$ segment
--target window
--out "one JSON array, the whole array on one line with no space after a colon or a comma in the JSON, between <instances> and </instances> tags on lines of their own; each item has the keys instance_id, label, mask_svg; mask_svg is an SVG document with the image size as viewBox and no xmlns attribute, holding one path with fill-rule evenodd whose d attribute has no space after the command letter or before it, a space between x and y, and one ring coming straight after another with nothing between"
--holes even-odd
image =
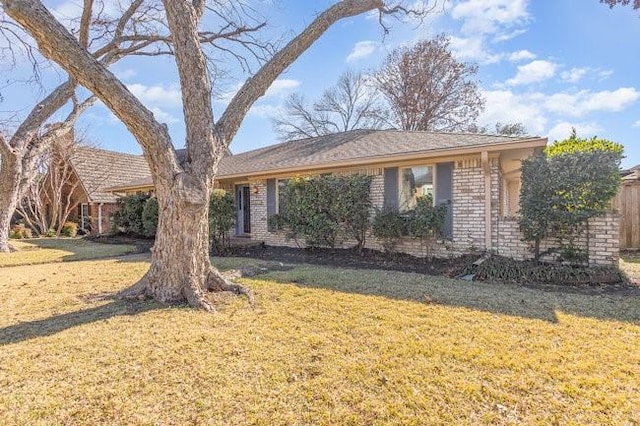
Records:
<instances>
[{"instance_id":1,"label":"window","mask_svg":"<svg viewBox=\"0 0 640 426\"><path fill-rule=\"evenodd\" d=\"M80 207L80 211L81 221L80 220L81 229L86 230L90 230L90 225L89 208L88 204L84 203L82 203Z\"/></svg>"},{"instance_id":2,"label":"window","mask_svg":"<svg viewBox=\"0 0 640 426\"><path fill-rule=\"evenodd\" d=\"M277 196L276 201L277 199L276 213L281 214L286 211L286 203L284 197L286 185L289 179L277 179Z\"/></svg>"},{"instance_id":3,"label":"window","mask_svg":"<svg viewBox=\"0 0 640 426\"><path fill-rule=\"evenodd\" d=\"M433 166L415 166L400 169L400 192L399 209L403 212L409 211L415 208L417 203L417 198L429 195L434 199L434 170Z\"/></svg>"},{"instance_id":4,"label":"window","mask_svg":"<svg viewBox=\"0 0 640 426\"><path fill-rule=\"evenodd\" d=\"M504 183L503 200L503 217L518 217L520 192L521 182L519 178L512 178L510 179L505 179Z\"/></svg>"}]
</instances>

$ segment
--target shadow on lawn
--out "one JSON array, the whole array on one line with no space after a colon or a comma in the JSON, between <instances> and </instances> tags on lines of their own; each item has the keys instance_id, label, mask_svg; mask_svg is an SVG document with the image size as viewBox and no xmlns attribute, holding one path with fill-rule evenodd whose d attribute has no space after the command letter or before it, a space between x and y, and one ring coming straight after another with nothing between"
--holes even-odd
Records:
<instances>
[{"instance_id":1,"label":"shadow on lawn","mask_svg":"<svg viewBox=\"0 0 640 426\"><path fill-rule=\"evenodd\" d=\"M41 250L59 250L70 253L63 256L59 261L68 262L86 260L114 258L129 254L142 252L138 246L131 244L101 244L95 240L90 240L86 238L33 238L35 239L22 240L30 246L21 248L16 252L19 256L19 252L29 252ZM23 264L19 264L15 265L6 265L9 266L19 266Z\"/></svg>"},{"instance_id":2,"label":"shadow on lawn","mask_svg":"<svg viewBox=\"0 0 640 426\"><path fill-rule=\"evenodd\" d=\"M39 337L49 336L74 327L98 321L105 320L119 316L134 315L144 312L159 309L165 306L158 303L142 301L134 301L114 300L110 303L92 308L52 316L44 319L32 321L23 322L0 329L0 346L24 341Z\"/></svg>"},{"instance_id":3,"label":"shadow on lawn","mask_svg":"<svg viewBox=\"0 0 640 426\"><path fill-rule=\"evenodd\" d=\"M410 273L322 268L306 265L299 265L295 269L288 271L273 271L255 278L280 283L293 283L301 287L321 288L341 292L384 297L393 299L466 308L506 315L557 322L556 312L605 320L614 320L635 323L640 322L640 297L636 295L603 295L583 294L560 288L554 290L523 287L519 285L481 282L470 282Z\"/></svg>"}]
</instances>

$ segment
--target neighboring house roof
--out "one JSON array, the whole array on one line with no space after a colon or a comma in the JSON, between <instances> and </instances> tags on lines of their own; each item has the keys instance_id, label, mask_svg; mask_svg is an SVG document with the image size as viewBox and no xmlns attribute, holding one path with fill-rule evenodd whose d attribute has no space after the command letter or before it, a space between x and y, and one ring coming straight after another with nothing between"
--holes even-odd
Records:
<instances>
[{"instance_id":1,"label":"neighboring house roof","mask_svg":"<svg viewBox=\"0 0 640 426\"><path fill-rule=\"evenodd\" d=\"M114 186L119 185L150 176L150 170L144 157L140 155L127 154L94 148L80 147L71 159L72 165L87 195L89 202L104 203L114 203L118 198L106 189Z\"/></svg>"},{"instance_id":2,"label":"neighboring house roof","mask_svg":"<svg viewBox=\"0 0 640 426\"><path fill-rule=\"evenodd\" d=\"M535 137L515 137L481 134L386 130L358 130L324 136L286 142L234 155L223 159L219 165L218 178L222 178L299 169L337 166L348 164L382 162L408 156L433 155L442 152L464 151L465 149L486 147L490 150L505 148L520 142L533 142L541 146L546 145L546 139Z\"/></svg>"},{"instance_id":3,"label":"neighboring house roof","mask_svg":"<svg viewBox=\"0 0 640 426\"><path fill-rule=\"evenodd\" d=\"M640 165L637 165L629 169L621 171L622 179L623 181L627 181L640 180Z\"/></svg>"}]
</instances>

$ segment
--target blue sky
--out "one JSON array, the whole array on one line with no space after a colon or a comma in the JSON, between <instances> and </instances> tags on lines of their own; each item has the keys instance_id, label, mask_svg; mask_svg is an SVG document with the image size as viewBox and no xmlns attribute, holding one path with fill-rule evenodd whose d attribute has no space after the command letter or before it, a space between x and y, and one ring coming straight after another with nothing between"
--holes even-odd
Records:
<instances>
[{"instance_id":1,"label":"blue sky","mask_svg":"<svg viewBox=\"0 0 640 426\"><path fill-rule=\"evenodd\" d=\"M284 99L293 91L301 92L309 100L316 98L347 69L368 71L376 67L392 48L443 32L451 37L451 46L460 60L478 62L482 93L486 100L486 108L478 123L492 126L496 122L522 122L531 134L548 137L550 141L566 137L572 125L584 136L597 135L625 144L626 156L623 166L640 164L640 43L640 14L629 7L610 9L596 0L529 1L525 0L457 0L448 2L444 12L432 15L419 26L415 22L403 23L391 21L391 32L384 37L377 19L365 15L340 22L327 33L275 82L273 86L248 114L231 146L236 153L276 143L277 137L272 128L270 117L282 109ZM181 121L181 103L175 65L170 57L123 60L112 68L162 122L167 122L177 147L184 146L184 130ZM298 31L326 6L331 5L330 1L263 1L256 2L270 25L267 35L290 35ZM89 141L108 149L137 153L141 151L135 140L104 106L98 105L85 114L78 125ZM0 89L4 99L0 104L0 114L7 116L11 110L22 114L43 91L32 86L15 84ZM246 76L230 62L224 65L239 79L219 82L215 86L220 96L215 102L215 111L219 116L229 96ZM63 15L73 14L81 0L44 2ZM50 69L44 73L43 84L48 88L65 76Z\"/></svg>"}]
</instances>

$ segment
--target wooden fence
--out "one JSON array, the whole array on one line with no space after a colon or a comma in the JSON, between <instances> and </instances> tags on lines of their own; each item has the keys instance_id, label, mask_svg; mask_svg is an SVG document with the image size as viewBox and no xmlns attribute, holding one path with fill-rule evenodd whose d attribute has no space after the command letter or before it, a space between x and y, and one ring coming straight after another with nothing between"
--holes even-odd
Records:
<instances>
[{"instance_id":1,"label":"wooden fence","mask_svg":"<svg viewBox=\"0 0 640 426\"><path fill-rule=\"evenodd\" d=\"M620 249L640 249L640 181L636 181L623 182L618 194L613 200L612 204L618 211L620 215Z\"/></svg>"}]
</instances>

